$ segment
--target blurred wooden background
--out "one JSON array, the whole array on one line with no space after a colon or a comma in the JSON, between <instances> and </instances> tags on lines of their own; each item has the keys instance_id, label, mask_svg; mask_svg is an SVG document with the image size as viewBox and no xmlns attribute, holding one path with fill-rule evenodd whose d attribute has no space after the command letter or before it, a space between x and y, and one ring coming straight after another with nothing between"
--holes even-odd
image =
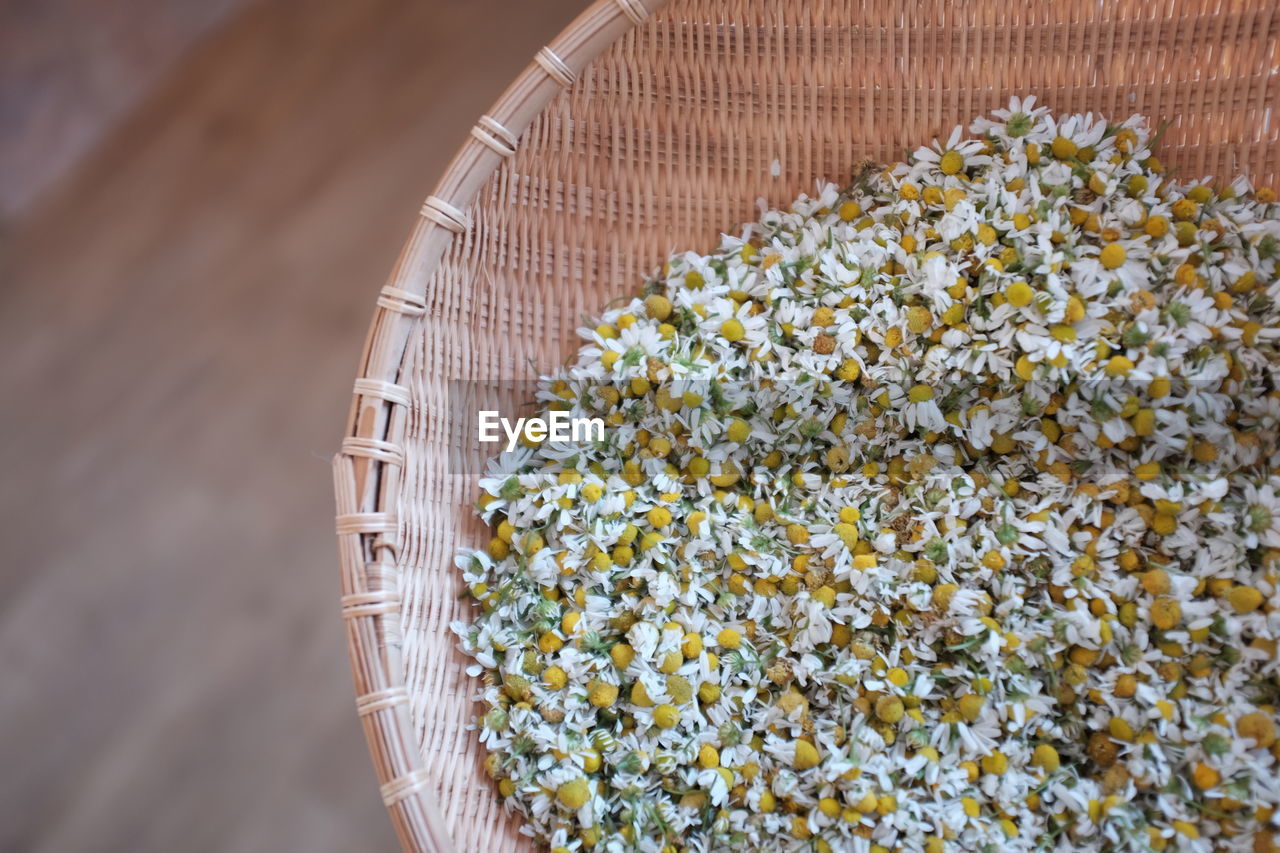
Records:
<instances>
[{"instance_id":1,"label":"blurred wooden background","mask_svg":"<svg viewBox=\"0 0 1280 853\"><path fill-rule=\"evenodd\" d=\"M342 851L395 849L357 723L339 616L329 459L340 437L359 351L375 296L422 202L470 125L533 54L581 9L586 0L361 0L3 0L0 9L0 389L6 412L0 449L0 851Z\"/></svg>"}]
</instances>

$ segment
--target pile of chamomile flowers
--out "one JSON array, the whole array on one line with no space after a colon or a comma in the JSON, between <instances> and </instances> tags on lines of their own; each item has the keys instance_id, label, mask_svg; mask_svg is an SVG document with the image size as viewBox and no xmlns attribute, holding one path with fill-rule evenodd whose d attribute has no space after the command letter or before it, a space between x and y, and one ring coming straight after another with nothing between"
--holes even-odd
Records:
<instances>
[{"instance_id":1,"label":"pile of chamomile flowers","mask_svg":"<svg viewBox=\"0 0 1280 853\"><path fill-rule=\"evenodd\" d=\"M574 444L531 441L491 462L477 508L494 533L487 546L458 555L474 616L453 626L482 681L477 728L498 793L525 817L525 831L553 851L788 851L1273 850L1278 842L1280 638L1280 363L1277 307L1280 210L1272 189L1168 177L1142 116L1115 125L1091 114L1057 117L1030 98L1020 99L889 168L869 166L749 225L710 254L677 254L637 297L605 312L569 366L540 381L541 406L606 421L605 439Z\"/></svg>"}]
</instances>

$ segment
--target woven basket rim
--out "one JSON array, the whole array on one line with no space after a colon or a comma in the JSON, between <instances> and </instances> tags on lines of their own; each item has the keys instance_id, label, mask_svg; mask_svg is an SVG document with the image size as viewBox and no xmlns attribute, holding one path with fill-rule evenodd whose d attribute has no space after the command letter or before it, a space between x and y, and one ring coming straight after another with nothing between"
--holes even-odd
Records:
<instances>
[{"instance_id":1,"label":"woven basket rim","mask_svg":"<svg viewBox=\"0 0 1280 853\"><path fill-rule=\"evenodd\" d=\"M415 319L427 313L427 286L453 240L472 228L468 208L482 185L518 147L521 137L536 117L564 90L572 86L581 70L624 34L667 5L670 0L596 0L536 55L477 123L424 204L387 283L381 289L360 362L345 437L333 461L337 514L336 523L342 579L342 605L357 705L383 799L405 851L451 851L455 849L432 788L408 713L409 698L398 640L402 594L394 582L398 549L397 486L403 470L406 411L413 401L409 389L398 381Z\"/></svg>"}]
</instances>

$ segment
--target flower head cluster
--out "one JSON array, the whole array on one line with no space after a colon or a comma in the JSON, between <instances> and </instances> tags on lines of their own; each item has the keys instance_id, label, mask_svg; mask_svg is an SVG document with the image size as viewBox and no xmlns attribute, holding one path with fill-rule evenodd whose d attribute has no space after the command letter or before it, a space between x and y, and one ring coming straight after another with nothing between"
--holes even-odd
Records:
<instances>
[{"instance_id":1,"label":"flower head cluster","mask_svg":"<svg viewBox=\"0 0 1280 853\"><path fill-rule=\"evenodd\" d=\"M675 255L641 296L605 313L569 367L542 381L542 404L608 422L606 439L582 445L531 444L494 462L478 507L496 535L458 560L478 607L474 621L454 626L485 679L479 727L500 792L527 816L529 831L557 851L1269 850L1279 798L1280 627L1280 351L1280 212L1272 190L1167 179L1141 117L1116 125L1092 115L1056 117L1027 97L893 167L873 168L762 217L708 255Z\"/></svg>"}]
</instances>

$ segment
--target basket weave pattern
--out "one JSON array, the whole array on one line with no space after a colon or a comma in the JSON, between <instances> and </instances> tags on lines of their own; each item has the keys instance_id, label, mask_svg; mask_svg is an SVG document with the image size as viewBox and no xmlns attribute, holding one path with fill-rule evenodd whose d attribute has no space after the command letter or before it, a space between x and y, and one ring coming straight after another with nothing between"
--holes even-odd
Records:
<instances>
[{"instance_id":1,"label":"basket weave pattern","mask_svg":"<svg viewBox=\"0 0 1280 853\"><path fill-rule=\"evenodd\" d=\"M548 370L572 352L580 317L633 290L673 249L711 249L719 232L754 217L757 196L782 204L823 177L842 182L865 157L884 163L1019 94L1033 94L1058 113L1091 111L1119 120L1135 112L1172 122L1160 154L1185 179L1246 173L1258 184L1274 184L1280 147L1280 9L1272 0L1068 2L873 0L599 0L544 50L477 125L429 200L379 300L356 384L349 431L335 462L343 606L360 713L386 803L406 850L513 851L531 849L481 769L484 751L468 730L476 688L447 625L467 613L452 555L459 546L482 544L485 532L471 512L477 482L449 466L446 381L530 378L529 363Z\"/></svg>"}]
</instances>

